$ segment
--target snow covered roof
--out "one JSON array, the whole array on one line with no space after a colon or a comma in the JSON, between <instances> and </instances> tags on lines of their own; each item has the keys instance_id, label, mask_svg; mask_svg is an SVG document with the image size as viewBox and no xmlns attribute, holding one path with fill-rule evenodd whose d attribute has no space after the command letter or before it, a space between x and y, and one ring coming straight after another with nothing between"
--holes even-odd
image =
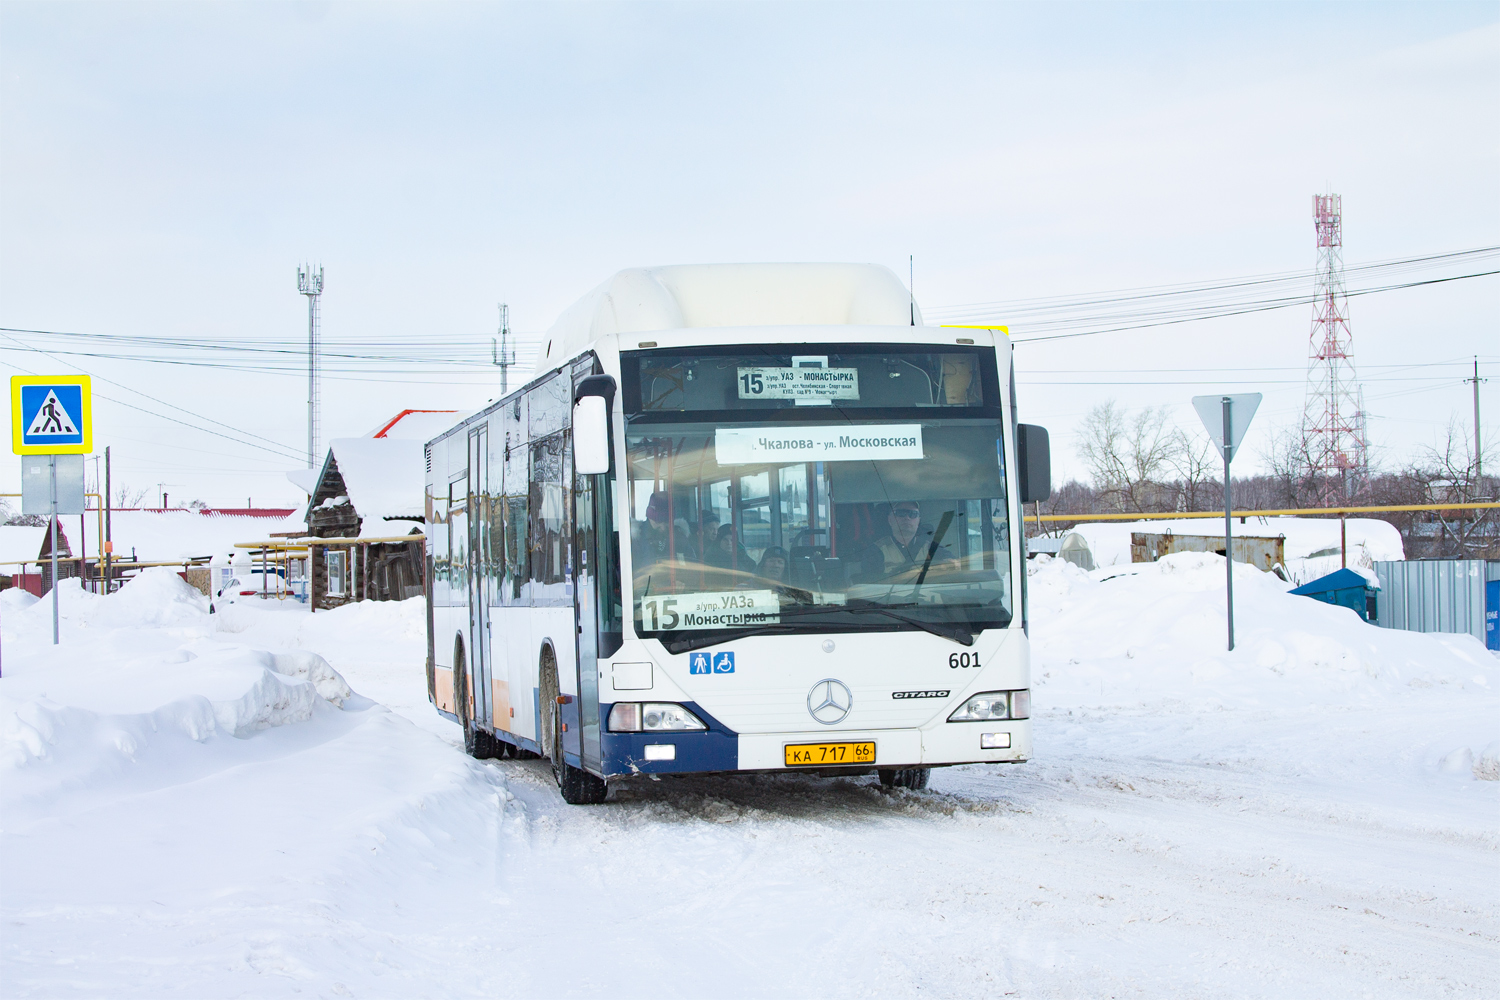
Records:
<instances>
[{"instance_id":1,"label":"snow covered roof","mask_svg":"<svg viewBox=\"0 0 1500 1000\"><path fill-rule=\"evenodd\" d=\"M41 551L44 539L48 529L40 526L0 525L0 564L12 563L35 560Z\"/></svg>"},{"instance_id":2,"label":"snow covered roof","mask_svg":"<svg viewBox=\"0 0 1500 1000\"><path fill-rule=\"evenodd\" d=\"M545 371L604 335L691 328L808 325L923 325L907 287L886 267L874 264L830 263L744 263L664 266L621 270L563 313L545 337L538 353L537 371Z\"/></svg>"},{"instance_id":3,"label":"snow covered roof","mask_svg":"<svg viewBox=\"0 0 1500 1000\"><path fill-rule=\"evenodd\" d=\"M366 439L418 441L424 443L437 437L469 416L474 411L413 409L407 408L381 423L364 435ZM285 474L287 479L310 497L317 492L324 470L320 468L290 470Z\"/></svg>"},{"instance_id":4,"label":"snow covered roof","mask_svg":"<svg viewBox=\"0 0 1500 1000\"><path fill-rule=\"evenodd\" d=\"M1130 536L1132 532L1222 537L1223 518L1184 519L1079 524L1074 530L1087 539L1099 566L1130 563ZM1243 525L1237 517L1232 529L1237 536L1260 537L1285 536L1285 556L1289 560L1331 556L1337 559L1340 542L1340 522L1336 519L1287 516L1283 517L1249 517ZM1375 560L1400 560L1405 558L1399 529L1387 522L1371 518L1348 518L1345 524L1348 548L1362 547Z\"/></svg>"},{"instance_id":5,"label":"snow covered roof","mask_svg":"<svg viewBox=\"0 0 1500 1000\"><path fill-rule=\"evenodd\" d=\"M320 469L309 468L288 471L285 478L310 496L316 488L320 475Z\"/></svg>"},{"instance_id":6,"label":"snow covered roof","mask_svg":"<svg viewBox=\"0 0 1500 1000\"><path fill-rule=\"evenodd\" d=\"M116 559L135 558L144 562L165 562L226 555L233 552L236 543L265 540L271 532L300 531L303 525L297 514L280 517L204 513L194 508L161 510L115 510L110 515L110 531ZM82 529L84 554L91 560L98 558L100 551L97 513L91 510L85 515ZM75 558L79 551L80 524L77 515L65 515L59 519L60 528L67 540L66 548ZM37 543L27 555L4 557L34 560L47 529L2 527L0 534L22 530L36 533Z\"/></svg>"},{"instance_id":7,"label":"snow covered roof","mask_svg":"<svg viewBox=\"0 0 1500 1000\"><path fill-rule=\"evenodd\" d=\"M380 537L409 533L410 522L391 524L389 518L424 518L425 453L423 440L393 438L344 438L331 441L320 480L311 497L309 506L337 501L338 496L346 497L361 520L360 537ZM342 490L328 482L335 472L342 481Z\"/></svg>"}]
</instances>

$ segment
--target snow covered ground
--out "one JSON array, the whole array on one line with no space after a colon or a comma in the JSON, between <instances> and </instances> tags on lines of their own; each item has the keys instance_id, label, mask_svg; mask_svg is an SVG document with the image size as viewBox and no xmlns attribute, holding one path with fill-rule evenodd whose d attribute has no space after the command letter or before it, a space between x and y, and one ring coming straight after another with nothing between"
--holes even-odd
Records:
<instances>
[{"instance_id":1,"label":"snow covered ground","mask_svg":"<svg viewBox=\"0 0 1500 1000\"><path fill-rule=\"evenodd\" d=\"M763 777L690 779L628 786L602 807L563 806L541 762L473 762L457 750L458 733L426 704L421 603L357 605L325 613L238 605L217 616L170 572L147 573L110 599L64 590L63 645L50 646L50 603L0 593L0 911L0 981L7 996L1027 996L1500 996L1500 779L1500 725L1500 665L1471 638L1378 631L1347 611L1285 594L1286 584L1247 568L1236 579L1238 650L1223 651L1223 561L1186 553L1103 582L1065 563L1039 558L1032 574L1037 759L1022 766L939 769L928 792L881 791L872 778Z\"/></svg>"}]
</instances>

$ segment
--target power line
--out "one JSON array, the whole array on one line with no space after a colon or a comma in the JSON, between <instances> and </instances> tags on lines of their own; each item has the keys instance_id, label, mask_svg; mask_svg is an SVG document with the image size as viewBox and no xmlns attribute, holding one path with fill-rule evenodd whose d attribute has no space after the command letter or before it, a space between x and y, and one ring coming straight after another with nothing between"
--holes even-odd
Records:
<instances>
[{"instance_id":1,"label":"power line","mask_svg":"<svg viewBox=\"0 0 1500 1000\"><path fill-rule=\"evenodd\" d=\"M1012 343L1035 343L1160 327L1205 320L1251 314L1310 304L1314 301L1313 295L1299 295L1233 308L1206 309L1174 318L1157 317L1141 322L1097 329L1027 337L1011 337ZM1348 298L1419 287L1500 274L1500 269L1476 273L1404 283L1347 292ZM1061 320L1056 325L1066 325Z\"/></svg>"},{"instance_id":2,"label":"power line","mask_svg":"<svg viewBox=\"0 0 1500 1000\"><path fill-rule=\"evenodd\" d=\"M1029 313L1049 314L1068 308L1078 312L1133 303L1149 303L1158 300L1182 300L1196 296L1225 297L1216 293L1261 289L1267 286L1284 286L1292 290L1311 286L1316 281L1316 271L1299 270L1231 279L1222 279L1100 292L1078 293L1013 300L1003 300L927 309L928 315L946 318L1003 315L1020 319ZM1427 256L1371 262L1346 268L1346 274L1375 277L1412 272L1500 258L1500 248L1494 246Z\"/></svg>"},{"instance_id":3,"label":"power line","mask_svg":"<svg viewBox=\"0 0 1500 1000\"><path fill-rule=\"evenodd\" d=\"M211 429L199 426L98 393L94 391L93 396L134 410L208 434L223 438L238 444L268 452L282 458L289 458L295 461L301 457L254 443L238 439ZM19 366L15 367L29 375L37 374Z\"/></svg>"}]
</instances>

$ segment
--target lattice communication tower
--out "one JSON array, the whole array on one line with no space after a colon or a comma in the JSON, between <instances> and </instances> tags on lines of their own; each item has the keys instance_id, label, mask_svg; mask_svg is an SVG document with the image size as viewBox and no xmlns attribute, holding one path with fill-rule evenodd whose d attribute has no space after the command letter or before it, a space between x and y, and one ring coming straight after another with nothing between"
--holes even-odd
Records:
<instances>
[{"instance_id":1,"label":"lattice communication tower","mask_svg":"<svg viewBox=\"0 0 1500 1000\"><path fill-rule=\"evenodd\" d=\"M492 363L500 368L500 396L508 395L508 370L517 363L515 349L511 341L508 304L501 303L499 307L499 321L498 340L492 338Z\"/></svg>"},{"instance_id":2,"label":"lattice communication tower","mask_svg":"<svg viewBox=\"0 0 1500 1000\"><path fill-rule=\"evenodd\" d=\"M1368 472L1367 445L1361 401L1362 391L1356 376L1343 269L1341 197L1335 193L1313 197L1313 212L1318 250L1318 262L1300 449L1308 474L1324 503L1335 503L1348 498L1364 483Z\"/></svg>"},{"instance_id":3,"label":"lattice communication tower","mask_svg":"<svg viewBox=\"0 0 1500 1000\"><path fill-rule=\"evenodd\" d=\"M308 436L307 455L308 469L317 468L320 421L319 350L320 297L324 282L322 265L314 272L309 264L298 269L298 291L308 298Z\"/></svg>"}]
</instances>

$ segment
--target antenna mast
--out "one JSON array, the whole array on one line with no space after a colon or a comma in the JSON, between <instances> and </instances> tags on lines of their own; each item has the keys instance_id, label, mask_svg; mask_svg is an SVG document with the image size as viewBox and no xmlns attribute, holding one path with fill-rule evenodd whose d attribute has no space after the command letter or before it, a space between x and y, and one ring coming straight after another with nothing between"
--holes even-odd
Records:
<instances>
[{"instance_id":1,"label":"antenna mast","mask_svg":"<svg viewBox=\"0 0 1500 1000\"><path fill-rule=\"evenodd\" d=\"M1341 197L1333 193L1313 197L1313 213L1319 254L1301 437L1301 452L1320 502L1326 505L1346 500L1362 487L1369 473L1365 421L1354 363L1342 258L1342 226Z\"/></svg>"},{"instance_id":2,"label":"antenna mast","mask_svg":"<svg viewBox=\"0 0 1500 1000\"><path fill-rule=\"evenodd\" d=\"M307 461L309 469L317 468L318 441L320 430L320 395L318 378L320 299L324 281L322 265L314 272L309 264L298 269L298 290L308 298L308 434Z\"/></svg>"},{"instance_id":3,"label":"antenna mast","mask_svg":"<svg viewBox=\"0 0 1500 1000\"><path fill-rule=\"evenodd\" d=\"M492 363L500 368L500 396L503 397L508 394L508 369L516 363L515 349L510 344L511 331L509 325L509 317L508 304L502 303L499 306L499 328L498 347L492 339Z\"/></svg>"}]
</instances>

